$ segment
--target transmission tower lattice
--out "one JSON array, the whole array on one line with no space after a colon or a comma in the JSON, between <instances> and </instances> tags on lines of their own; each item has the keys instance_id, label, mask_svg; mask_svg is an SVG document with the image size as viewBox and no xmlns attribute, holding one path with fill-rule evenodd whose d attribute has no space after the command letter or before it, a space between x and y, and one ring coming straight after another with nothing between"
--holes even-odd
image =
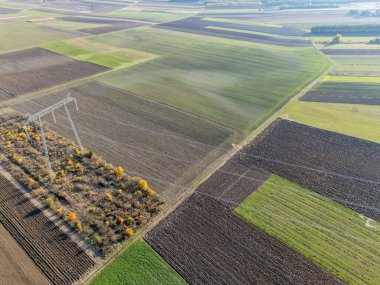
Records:
<instances>
[{"instance_id":1,"label":"transmission tower lattice","mask_svg":"<svg viewBox=\"0 0 380 285\"><path fill-rule=\"evenodd\" d=\"M62 107L64 107L66 114L71 126L77 143L81 152L83 152L83 147L73 121L69 110L67 106L70 102L74 102L77 111L79 111L77 103L76 98L72 97L68 94L67 98L60 101L51 106L44 109L28 117L23 126L28 139L30 142L30 135L27 126L33 123L33 122L37 122L39 126L39 131L44 151L45 158L47 167L49 172L50 179L53 180L52 172L52 168L50 160L48 147L46 141L45 134L44 132L41 118L51 113L53 118L54 123L57 123L54 111Z\"/></svg>"}]
</instances>

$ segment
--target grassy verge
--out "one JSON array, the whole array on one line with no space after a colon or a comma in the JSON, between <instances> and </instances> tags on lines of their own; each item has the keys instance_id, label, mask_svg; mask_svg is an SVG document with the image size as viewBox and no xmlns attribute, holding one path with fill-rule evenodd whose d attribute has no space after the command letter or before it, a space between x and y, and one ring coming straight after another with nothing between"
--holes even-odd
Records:
<instances>
[{"instance_id":1,"label":"grassy verge","mask_svg":"<svg viewBox=\"0 0 380 285\"><path fill-rule=\"evenodd\" d=\"M378 246L380 242L380 224L368 219L345 207L333 201L279 177L274 176L264 184L235 209L236 213L254 225L262 229L269 234L279 239L295 249L317 264L329 271L334 275L349 284L380 284L380 275L378 271L380 262L380 257L378 253Z\"/></svg>"}]
</instances>

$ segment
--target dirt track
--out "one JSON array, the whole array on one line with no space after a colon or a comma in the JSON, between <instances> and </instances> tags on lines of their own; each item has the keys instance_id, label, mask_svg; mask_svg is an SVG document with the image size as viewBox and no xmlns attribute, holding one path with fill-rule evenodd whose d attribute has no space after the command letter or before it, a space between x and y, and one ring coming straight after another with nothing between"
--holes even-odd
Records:
<instances>
[{"instance_id":1,"label":"dirt track","mask_svg":"<svg viewBox=\"0 0 380 285\"><path fill-rule=\"evenodd\" d=\"M46 285L51 284L35 265L33 262L16 242L3 226L0 222L0 225L0 272L0 284L13 285Z\"/></svg>"}]
</instances>

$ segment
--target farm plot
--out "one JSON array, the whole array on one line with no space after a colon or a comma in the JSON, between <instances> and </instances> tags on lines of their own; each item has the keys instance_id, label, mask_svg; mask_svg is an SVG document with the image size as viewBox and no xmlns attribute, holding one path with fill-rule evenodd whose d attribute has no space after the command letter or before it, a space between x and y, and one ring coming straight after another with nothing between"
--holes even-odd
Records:
<instances>
[{"instance_id":1,"label":"farm plot","mask_svg":"<svg viewBox=\"0 0 380 285\"><path fill-rule=\"evenodd\" d=\"M112 68L122 68L132 64L140 63L147 60L153 59L156 55L131 49L125 49L117 48L104 44L85 39L75 39L67 41L50 44L43 46L43 48L59 54L73 58L73 59L90 62Z\"/></svg>"},{"instance_id":2,"label":"farm plot","mask_svg":"<svg viewBox=\"0 0 380 285\"><path fill-rule=\"evenodd\" d=\"M60 20L65 21L83 23L105 25L101 27L97 27L78 29L78 31L86 33L95 35L112 32L126 29L133 28L146 25L146 24L140 22L136 22L124 20L120 20L105 18L86 17L74 16L68 16L59 18Z\"/></svg>"},{"instance_id":3,"label":"farm plot","mask_svg":"<svg viewBox=\"0 0 380 285\"><path fill-rule=\"evenodd\" d=\"M193 33L202 35L213 36L236 40L246 41L278 46L297 47L304 46L311 46L311 42L305 39L283 38L260 34L243 32L247 31L265 32L266 33L272 32L282 34L290 34L303 35L299 32L304 32L293 28L275 28L259 26L237 24L213 21L204 21L197 17L193 17L168 23L160 24L155 27L177 31ZM210 28L210 26L219 28L221 29Z\"/></svg>"},{"instance_id":4,"label":"farm plot","mask_svg":"<svg viewBox=\"0 0 380 285\"><path fill-rule=\"evenodd\" d=\"M168 284L183 285L188 284L144 241L139 238L137 241L133 242L123 254L118 257L90 282L91 285L105 285L110 284L114 285L137 284Z\"/></svg>"},{"instance_id":5,"label":"farm plot","mask_svg":"<svg viewBox=\"0 0 380 285\"><path fill-rule=\"evenodd\" d=\"M9 50L26 48L39 45L58 40L62 40L67 39L72 37L72 35L68 33L59 32L57 31L53 32L48 30L38 29L38 24L29 23L25 22L2 22L0 25L0 38L5 39L1 41L0 52L4 52Z\"/></svg>"},{"instance_id":6,"label":"farm plot","mask_svg":"<svg viewBox=\"0 0 380 285\"><path fill-rule=\"evenodd\" d=\"M169 203L175 201L184 190L187 185L192 181L215 159L231 147L231 143L239 141L244 137L241 133L221 126L200 118L175 109L143 98L132 93L96 82L91 82L80 86L17 105L15 108L24 112L33 113L45 107L55 103L58 99L65 97L68 91L78 99L80 112L73 112L72 116L78 127L79 133L82 141L89 149L93 149L113 163L125 167L131 175L140 175L148 178L159 193L163 195ZM57 112L59 124L52 126L58 131L72 138L72 132L66 118Z\"/></svg>"},{"instance_id":7,"label":"farm plot","mask_svg":"<svg viewBox=\"0 0 380 285\"><path fill-rule=\"evenodd\" d=\"M321 102L338 103L357 104L376 105L380 105L380 83L352 82L337 82L323 81L310 91L305 94L301 99L302 101Z\"/></svg>"},{"instance_id":8,"label":"farm plot","mask_svg":"<svg viewBox=\"0 0 380 285\"><path fill-rule=\"evenodd\" d=\"M224 18L243 20L251 20L259 22L269 23L276 24L303 24L305 23L312 24L345 23L378 23L378 19L375 17L359 17L349 16L347 10L341 9L334 9L330 10L326 9L309 9L305 10L281 11L262 13L241 13L220 15ZM200 14L204 16L209 16L204 14Z\"/></svg>"},{"instance_id":9,"label":"farm plot","mask_svg":"<svg viewBox=\"0 0 380 285\"><path fill-rule=\"evenodd\" d=\"M380 154L380 145L367 141L311 127L286 120L278 119L258 138L242 152L242 164L248 167L252 165L258 166L329 198L370 218L380 221L380 212L377 206L380 200L379 173L378 161Z\"/></svg>"},{"instance_id":10,"label":"farm plot","mask_svg":"<svg viewBox=\"0 0 380 285\"><path fill-rule=\"evenodd\" d=\"M4 284L13 285L23 284L24 285L49 285L50 283L46 277L40 272L38 268L29 257L6 230L0 222L0 241L1 239L0 248L1 255L0 258L0 279Z\"/></svg>"},{"instance_id":11,"label":"farm plot","mask_svg":"<svg viewBox=\"0 0 380 285\"><path fill-rule=\"evenodd\" d=\"M108 76L103 76L98 79L105 83L169 105L245 132L250 132L271 113L285 103L288 99L299 91L326 68L327 62L314 48L298 48L292 49L275 47L271 48L256 46L241 42L159 29L147 28L142 28L138 30L129 30L91 38L91 40L121 47L136 49L161 55L159 58L121 70L114 72Z\"/></svg>"},{"instance_id":12,"label":"farm plot","mask_svg":"<svg viewBox=\"0 0 380 285\"><path fill-rule=\"evenodd\" d=\"M17 9L3 7L0 7L0 14L12 14L17 13L21 10Z\"/></svg>"},{"instance_id":13,"label":"farm plot","mask_svg":"<svg viewBox=\"0 0 380 285\"><path fill-rule=\"evenodd\" d=\"M380 224L359 215L355 212L331 200L279 177L273 176L236 208L235 212L257 227L287 244L308 258L348 284L371 284L375 285L380 283L380 256L378 250L380 242Z\"/></svg>"},{"instance_id":14,"label":"farm plot","mask_svg":"<svg viewBox=\"0 0 380 285\"><path fill-rule=\"evenodd\" d=\"M322 52L327 55L354 55L352 56L359 55L366 56L376 55L380 55L380 49L349 49L344 48L340 49L321 49Z\"/></svg>"},{"instance_id":15,"label":"farm plot","mask_svg":"<svg viewBox=\"0 0 380 285\"><path fill-rule=\"evenodd\" d=\"M40 48L33 48L24 50L0 55L0 62L1 66L0 77L0 99L6 99L18 96L30 92L35 91L73 80L106 71L109 68L87 62L78 61Z\"/></svg>"},{"instance_id":16,"label":"farm plot","mask_svg":"<svg viewBox=\"0 0 380 285\"><path fill-rule=\"evenodd\" d=\"M339 284L344 284L339 281L281 242L249 224L234 214L230 208L205 195L197 193L192 196L150 232L146 235L145 240L190 284ZM218 188L218 183L213 187Z\"/></svg>"},{"instance_id":17,"label":"farm plot","mask_svg":"<svg viewBox=\"0 0 380 285\"><path fill-rule=\"evenodd\" d=\"M0 176L0 188L2 194L0 200L0 221L3 225L34 262L52 283L58 285L71 284L77 281L91 269L96 264L93 260L67 236L37 208L33 204L22 192L2 176Z\"/></svg>"}]
</instances>

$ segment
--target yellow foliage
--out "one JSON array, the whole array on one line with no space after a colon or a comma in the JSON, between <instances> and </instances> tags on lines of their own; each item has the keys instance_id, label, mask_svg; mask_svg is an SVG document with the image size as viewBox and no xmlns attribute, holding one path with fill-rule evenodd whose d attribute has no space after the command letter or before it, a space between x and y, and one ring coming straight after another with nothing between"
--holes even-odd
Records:
<instances>
[{"instance_id":1,"label":"yellow foliage","mask_svg":"<svg viewBox=\"0 0 380 285\"><path fill-rule=\"evenodd\" d=\"M118 194L122 194L123 192L123 190L122 189L118 189Z\"/></svg>"},{"instance_id":2,"label":"yellow foliage","mask_svg":"<svg viewBox=\"0 0 380 285\"><path fill-rule=\"evenodd\" d=\"M123 221L125 221L123 217L119 217L118 220L118 222L121 224L125 222Z\"/></svg>"},{"instance_id":3,"label":"yellow foliage","mask_svg":"<svg viewBox=\"0 0 380 285\"><path fill-rule=\"evenodd\" d=\"M38 135L37 135L34 137L37 142L39 142L41 139L42 138Z\"/></svg>"},{"instance_id":4,"label":"yellow foliage","mask_svg":"<svg viewBox=\"0 0 380 285\"><path fill-rule=\"evenodd\" d=\"M63 210L61 207L56 210L57 213L61 213Z\"/></svg>"},{"instance_id":5,"label":"yellow foliage","mask_svg":"<svg viewBox=\"0 0 380 285\"><path fill-rule=\"evenodd\" d=\"M7 146L11 146L12 142L11 141L7 141L6 144Z\"/></svg>"},{"instance_id":6,"label":"yellow foliage","mask_svg":"<svg viewBox=\"0 0 380 285\"><path fill-rule=\"evenodd\" d=\"M109 221L107 221L109 220L105 221L105 225L108 226L109 225Z\"/></svg>"},{"instance_id":7,"label":"yellow foliage","mask_svg":"<svg viewBox=\"0 0 380 285\"><path fill-rule=\"evenodd\" d=\"M146 189L148 185L146 180L142 179L139 181L139 185L142 189Z\"/></svg>"},{"instance_id":8,"label":"yellow foliage","mask_svg":"<svg viewBox=\"0 0 380 285\"><path fill-rule=\"evenodd\" d=\"M134 223L135 221L136 220L132 217L128 217L128 222L130 223Z\"/></svg>"},{"instance_id":9,"label":"yellow foliage","mask_svg":"<svg viewBox=\"0 0 380 285\"><path fill-rule=\"evenodd\" d=\"M69 221L73 221L77 218L75 213L74 212L70 212L69 217Z\"/></svg>"},{"instance_id":10,"label":"yellow foliage","mask_svg":"<svg viewBox=\"0 0 380 285\"><path fill-rule=\"evenodd\" d=\"M133 235L133 233L134 233L132 228L127 228L125 231L126 235L129 237Z\"/></svg>"},{"instance_id":11,"label":"yellow foliage","mask_svg":"<svg viewBox=\"0 0 380 285\"><path fill-rule=\"evenodd\" d=\"M76 163L75 166L76 169L80 169L81 167L80 163Z\"/></svg>"},{"instance_id":12,"label":"yellow foliage","mask_svg":"<svg viewBox=\"0 0 380 285\"><path fill-rule=\"evenodd\" d=\"M81 154L80 150L77 148L76 147L75 152L78 156L79 155Z\"/></svg>"},{"instance_id":13,"label":"yellow foliage","mask_svg":"<svg viewBox=\"0 0 380 285\"><path fill-rule=\"evenodd\" d=\"M120 166L118 166L116 170L116 176L120 178L123 174L124 173L124 169Z\"/></svg>"},{"instance_id":14,"label":"yellow foliage","mask_svg":"<svg viewBox=\"0 0 380 285\"><path fill-rule=\"evenodd\" d=\"M28 183L30 185L31 185L35 184L35 180L33 178L29 178Z\"/></svg>"},{"instance_id":15,"label":"yellow foliage","mask_svg":"<svg viewBox=\"0 0 380 285\"><path fill-rule=\"evenodd\" d=\"M59 140L58 143L62 145L64 143L63 140Z\"/></svg>"},{"instance_id":16,"label":"yellow foliage","mask_svg":"<svg viewBox=\"0 0 380 285\"><path fill-rule=\"evenodd\" d=\"M142 195L142 191L138 190L135 192L135 196L141 196Z\"/></svg>"},{"instance_id":17,"label":"yellow foliage","mask_svg":"<svg viewBox=\"0 0 380 285\"><path fill-rule=\"evenodd\" d=\"M147 196L153 196L154 192L153 189L149 188L146 193L147 193Z\"/></svg>"},{"instance_id":18,"label":"yellow foliage","mask_svg":"<svg viewBox=\"0 0 380 285\"><path fill-rule=\"evenodd\" d=\"M106 198L105 196L106 200L111 201L113 198L112 194L108 194L110 193L106 194Z\"/></svg>"}]
</instances>

